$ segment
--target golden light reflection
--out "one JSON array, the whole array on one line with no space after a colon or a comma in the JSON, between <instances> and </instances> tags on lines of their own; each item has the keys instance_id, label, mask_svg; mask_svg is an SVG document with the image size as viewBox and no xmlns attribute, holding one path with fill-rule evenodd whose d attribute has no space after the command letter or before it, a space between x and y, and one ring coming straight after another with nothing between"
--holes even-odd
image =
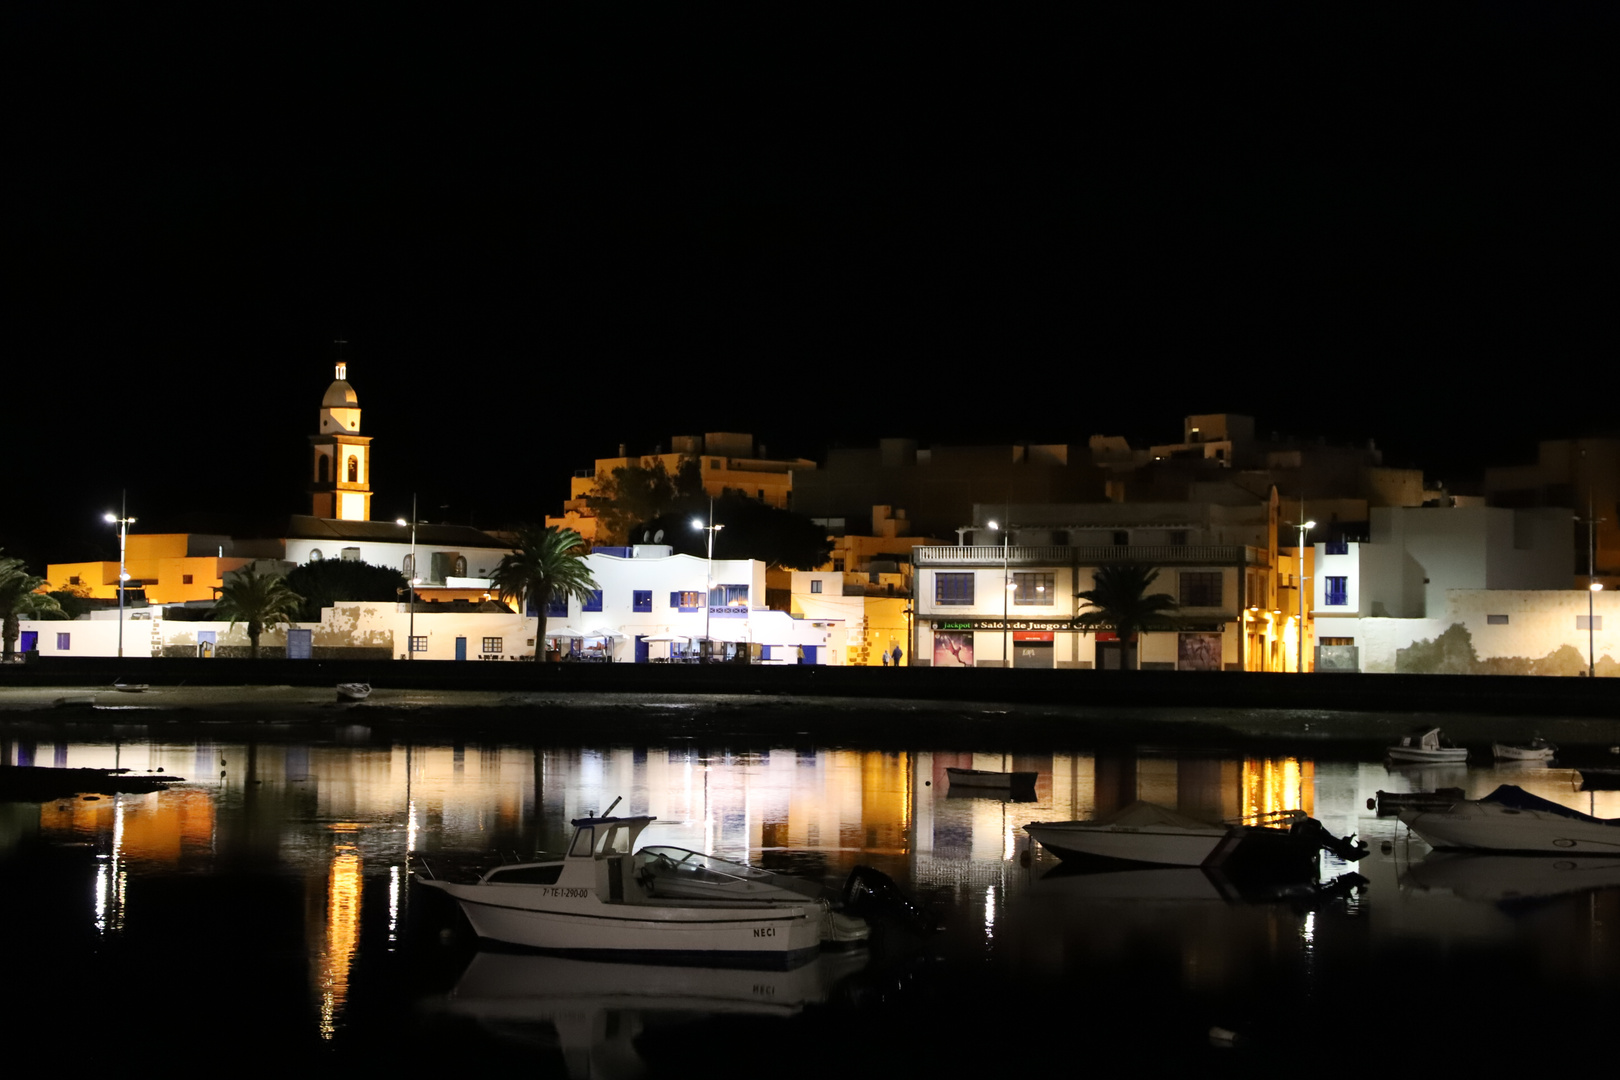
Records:
<instances>
[{"instance_id":1,"label":"golden light reflection","mask_svg":"<svg viewBox=\"0 0 1620 1080\"><path fill-rule=\"evenodd\" d=\"M362 889L362 858L358 848L351 840L339 839L327 874L326 930L316 967L320 1000L319 1032L324 1040L333 1038L339 1018L348 999L350 970L358 948Z\"/></svg>"},{"instance_id":2,"label":"golden light reflection","mask_svg":"<svg viewBox=\"0 0 1620 1080\"><path fill-rule=\"evenodd\" d=\"M1279 759L1245 759L1242 770L1241 787L1243 802L1241 811L1244 818L1295 810L1314 816L1314 762L1290 758Z\"/></svg>"}]
</instances>

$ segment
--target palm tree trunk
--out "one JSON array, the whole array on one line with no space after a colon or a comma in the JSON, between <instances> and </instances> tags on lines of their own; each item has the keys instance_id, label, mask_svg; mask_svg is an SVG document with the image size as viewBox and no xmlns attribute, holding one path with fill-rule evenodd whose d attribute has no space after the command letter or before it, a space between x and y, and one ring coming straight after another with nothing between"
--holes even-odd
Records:
<instances>
[{"instance_id":1,"label":"palm tree trunk","mask_svg":"<svg viewBox=\"0 0 1620 1080\"><path fill-rule=\"evenodd\" d=\"M537 600L535 604L537 623L534 658L536 662L544 662L545 631L547 622L547 606L550 600Z\"/></svg>"},{"instance_id":2,"label":"palm tree trunk","mask_svg":"<svg viewBox=\"0 0 1620 1080\"><path fill-rule=\"evenodd\" d=\"M8 663L15 654L15 644L20 633L20 620L15 614L9 614L4 618L3 629L3 653L0 653Z\"/></svg>"}]
</instances>

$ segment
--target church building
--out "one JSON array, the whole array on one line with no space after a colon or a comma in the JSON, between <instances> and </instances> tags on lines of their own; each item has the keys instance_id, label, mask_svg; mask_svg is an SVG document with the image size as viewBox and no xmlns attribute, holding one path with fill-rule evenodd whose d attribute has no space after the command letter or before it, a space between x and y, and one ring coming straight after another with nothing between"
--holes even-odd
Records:
<instances>
[{"instance_id":1,"label":"church building","mask_svg":"<svg viewBox=\"0 0 1620 1080\"><path fill-rule=\"evenodd\" d=\"M371 499L369 451L370 437L360 434L361 411L355 391L347 380L346 361L336 363L335 379L326 391L321 404L318 433L310 437L313 454L312 469L312 517L350 521L370 521Z\"/></svg>"}]
</instances>

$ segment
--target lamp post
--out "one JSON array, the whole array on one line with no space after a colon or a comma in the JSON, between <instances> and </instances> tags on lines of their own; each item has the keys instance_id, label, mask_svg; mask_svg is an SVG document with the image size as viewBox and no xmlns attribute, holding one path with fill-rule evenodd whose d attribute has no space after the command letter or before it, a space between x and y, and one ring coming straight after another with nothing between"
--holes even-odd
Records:
<instances>
[{"instance_id":1,"label":"lamp post","mask_svg":"<svg viewBox=\"0 0 1620 1080\"><path fill-rule=\"evenodd\" d=\"M1576 519L1587 525L1588 535L1588 591L1589 605L1588 620L1589 642L1589 664L1588 677L1595 677L1595 594L1604 587L1595 580L1595 526L1601 519L1595 517L1593 501L1589 493L1589 505L1586 519Z\"/></svg>"},{"instance_id":2,"label":"lamp post","mask_svg":"<svg viewBox=\"0 0 1620 1080\"><path fill-rule=\"evenodd\" d=\"M125 598L125 590L129 577L125 563L128 526L135 523L136 519L127 515L127 495L121 497L121 516L108 512L104 516L105 522L118 525L120 546L120 566L118 592L119 608L118 657L123 658L123 641Z\"/></svg>"},{"instance_id":3,"label":"lamp post","mask_svg":"<svg viewBox=\"0 0 1620 1080\"><path fill-rule=\"evenodd\" d=\"M709 501L709 516L707 525L699 518L693 518L690 525L693 529L707 532L706 587L704 593L705 627L704 643L701 658L706 660L712 652L712 642L710 638L710 611L711 593L713 584L712 575L713 546L715 533L726 526L715 524L713 520L713 501L712 496Z\"/></svg>"},{"instance_id":4,"label":"lamp post","mask_svg":"<svg viewBox=\"0 0 1620 1080\"><path fill-rule=\"evenodd\" d=\"M412 517L409 523L410 533L410 569L411 575L408 581L409 610L408 625L407 660L414 660L414 589L420 579L417 570L416 543L417 509L417 495L413 492ZM396 519L396 523L402 526L408 525L404 519ZM537 655L542 643L536 642Z\"/></svg>"},{"instance_id":5,"label":"lamp post","mask_svg":"<svg viewBox=\"0 0 1620 1080\"><path fill-rule=\"evenodd\" d=\"M1009 653L1010 594L1015 587L1010 575L1010 533L1013 527L1012 523L1007 522L1004 527L993 519L988 521L989 528L1000 531L1002 535L1004 583L1003 594L1003 666L1010 668L1012 664L1012 659Z\"/></svg>"},{"instance_id":6,"label":"lamp post","mask_svg":"<svg viewBox=\"0 0 1620 1080\"><path fill-rule=\"evenodd\" d=\"M1305 533L1316 526L1315 520L1307 520L1293 524L1299 531L1297 554L1298 558L1298 582L1296 591L1298 600L1298 649L1296 661L1296 673L1303 673L1303 667L1305 636L1305 619L1306 601L1304 593L1305 573L1304 555ZM1301 507L1303 517L1303 501Z\"/></svg>"}]
</instances>

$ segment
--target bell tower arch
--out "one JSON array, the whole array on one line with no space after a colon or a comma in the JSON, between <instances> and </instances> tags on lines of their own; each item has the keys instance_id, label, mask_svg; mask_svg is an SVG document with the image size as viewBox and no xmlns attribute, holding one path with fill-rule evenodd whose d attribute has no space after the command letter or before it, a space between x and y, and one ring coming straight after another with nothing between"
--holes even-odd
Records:
<instances>
[{"instance_id":1,"label":"bell tower arch","mask_svg":"<svg viewBox=\"0 0 1620 1080\"><path fill-rule=\"evenodd\" d=\"M318 433L310 437L312 451L311 476L312 514L317 518L369 522L371 501L369 437L360 434L361 411L356 394L347 379L347 362L341 359L336 363L334 380L328 388L321 402Z\"/></svg>"}]
</instances>

